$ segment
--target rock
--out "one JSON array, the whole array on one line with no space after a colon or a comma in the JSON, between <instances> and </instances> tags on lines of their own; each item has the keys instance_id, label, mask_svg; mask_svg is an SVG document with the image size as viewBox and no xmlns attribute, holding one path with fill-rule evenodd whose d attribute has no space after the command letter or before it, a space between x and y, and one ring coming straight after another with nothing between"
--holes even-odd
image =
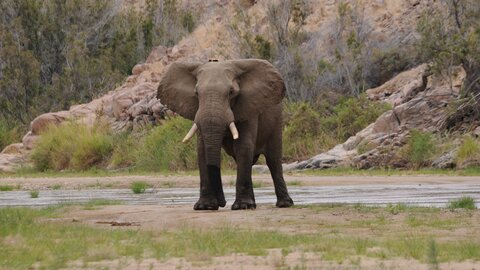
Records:
<instances>
[{"instance_id":1,"label":"rock","mask_svg":"<svg viewBox=\"0 0 480 270\"><path fill-rule=\"evenodd\" d=\"M30 127L31 133L34 135L38 135L40 134L48 128L48 126L52 124L57 125L61 123L67 119L70 115L71 114L67 111L62 111L58 112L46 113L37 117L31 122Z\"/></svg>"},{"instance_id":2,"label":"rock","mask_svg":"<svg viewBox=\"0 0 480 270\"><path fill-rule=\"evenodd\" d=\"M39 135L34 135L31 130L22 138L22 142L25 148L25 149L30 150L34 148L39 138Z\"/></svg>"},{"instance_id":3,"label":"rock","mask_svg":"<svg viewBox=\"0 0 480 270\"><path fill-rule=\"evenodd\" d=\"M147 58L146 63L153 63L155 62L160 61L165 57L167 56L167 48L163 46L158 46L153 48L150 54Z\"/></svg>"},{"instance_id":4,"label":"rock","mask_svg":"<svg viewBox=\"0 0 480 270\"><path fill-rule=\"evenodd\" d=\"M132 69L132 74L134 75L138 75L147 69L147 65L145 64L139 64L135 65Z\"/></svg>"},{"instance_id":5,"label":"rock","mask_svg":"<svg viewBox=\"0 0 480 270\"><path fill-rule=\"evenodd\" d=\"M145 82L131 87L127 87L123 89L117 93L113 95L112 100L112 108L114 116L118 120L123 120L127 119L130 115L127 111L132 105L138 102L142 99L149 94L152 95L155 93L157 86L156 84L149 82Z\"/></svg>"},{"instance_id":6,"label":"rock","mask_svg":"<svg viewBox=\"0 0 480 270\"><path fill-rule=\"evenodd\" d=\"M396 76L395 78L376 88L370 89L366 91L366 92L370 100L378 100L383 101L390 104L394 106L404 103L415 96L419 92L425 90L425 83L424 79L426 75L426 63L408 71L403 72Z\"/></svg>"},{"instance_id":7,"label":"rock","mask_svg":"<svg viewBox=\"0 0 480 270\"><path fill-rule=\"evenodd\" d=\"M25 148L23 144L24 143L15 143L7 146L2 150L0 154L21 154L24 152Z\"/></svg>"},{"instance_id":8,"label":"rock","mask_svg":"<svg viewBox=\"0 0 480 270\"><path fill-rule=\"evenodd\" d=\"M454 149L445 153L433 161L432 162L432 167L442 169L448 169L455 168L456 166L455 158L458 149Z\"/></svg>"},{"instance_id":9,"label":"rock","mask_svg":"<svg viewBox=\"0 0 480 270\"><path fill-rule=\"evenodd\" d=\"M21 155L15 154L0 154L0 172L13 172L18 168L25 164L26 162L25 158Z\"/></svg>"}]
</instances>

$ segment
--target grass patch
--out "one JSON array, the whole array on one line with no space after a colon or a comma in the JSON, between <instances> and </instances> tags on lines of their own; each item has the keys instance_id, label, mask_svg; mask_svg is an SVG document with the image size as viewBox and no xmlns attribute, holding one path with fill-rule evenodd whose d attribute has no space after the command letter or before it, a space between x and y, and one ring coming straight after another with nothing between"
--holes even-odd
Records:
<instances>
[{"instance_id":1,"label":"grass patch","mask_svg":"<svg viewBox=\"0 0 480 270\"><path fill-rule=\"evenodd\" d=\"M449 202L448 207L450 209L459 209L459 208L463 209L467 209L471 210L476 209L475 201L474 198L466 196L458 199L453 200Z\"/></svg>"},{"instance_id":2,"label":"grass patch","mask_svg":"<svg viewBox=\"0 0 480 270\"><path fill-rule=\"evenodd\" d=\"M150 186L149 185L147 182L141 181L134 181L136 182L132 182L130 187L131 187L132 192L136 194L140 194L145 193L146 189Z\"/></svg>"},{"instance_id":3,"label":"grass patch","mask_svg":"<svg viewBox=\"0 0 480 270\"><path fill-rule=\"evenodd\" d=\"M20 208L0 208L0 260L6 269L26 269L33 266L45 269L57 269L67 267L69 262L80 260L86 268L90 262L123 258L133 258L139 261L146 258L166 259L174 257L187 259L189 261L210 261L211 257L242 253L255 256L264 256L271 249L293 250L318 253L322 260L344 263L356 256L366 256L382 259L387 259L400 257L417 260L434 265L442 262L470 260L480 260L480 246L477 236L467 236L452 240L432 241L442 236L438 232L428 227L408 231L399 220L389 223L388 211L380 207L333 205L303 206L303 208L314 210L310 214L315 214L315 210L342 213L354 212L364 215L372 215L378 220L387 220L381 224L365 224L360 226L376 231L375 235L348 232L352 227L351 222L344 225L325 220L319 228L320 232L306 233L283 233L276 231L263 231L260 227L256 230L239 228L229 225L213 229L204 229L192 228L184 225L171 230L160 230L146 231L142 230L94 228L82 224L47 220L58 218L70 208L50 208L42 209ZM432 212L430 208L405 208L398 206L407 215L414 213L422 214L429 213L438 218L442 218L442 212ZM453 213L460 221L455 225L459 228L477 217ZM116 204L116 201L95 200L86 205L94 206ZM333 233L324 233L329 230Z\"/></svg>"},{"instance_id":4,"label":"grass patch","mask_svg":"<svg viewBox=\"0 0 480 270\"><path fill-rule=\"evenodd\" d=\"M11 191L15 190L15 186L7 185L0 185L0 191Z\"/></svg>"},{"instance_id":5,"label":"grass patch","mask_svg":"<svg viewBox=\"0 0 480 270\"><path fill-rule=\"evenodd\" d=\"M39 196L39 191L37 190L32 190L34 191L30 191L30 197L33 198L38 198Z\"/></svg>"},{"instance_id":6,"label":"grass patch","mask_svg":"<svg viewBox=\"0 0 480 270\"><path fill-rule=\"evenodd\" d=\"M83 209L88 210L94 210L101 206L114 205L119 205L123 204L122 202L117 200L99 199L93 199L83 205Z\"/></svg>"},{"instance_id":7,"label":"grass patch","mask_svg":"<svg viewBox=\"0 0 480 270\"><path fill-rule=\"evenodd\" d=\"M410 164L415 170L421 167L426 165L434 155L436 151L436 143L432 133L428 132L423 132L416 130L412 130L405 146L401 149L401 154Z\"/></svg>"},{"instance_id":8,"label":"grass patch","mask_svg":"<svg viewBox=\"0 0 480 270\"><path fill-rule=\"evenodd\" d=\"M260 188L264 186L263 182L261 181L260 181L254 180L256 181L252 181L253 188Z\"/></svg>"},{"instance_id":9,"label":"grass patch","mask_svg":"<svg viewBox=\"0 0 480 270\"><path fill-rule=\"evenodd\" d=\"M299 180L294 180L287 182L287 185L290 186L299 186L303 185L303 182Z\"/></svg>"},{"instance_id":10,"label":"grass patch","mask_svg":"<svg viewBox=\"0 0 480 270\"><path fill-rule=\"evenodd\" d=\"M196 156L197 158L195 139L187 143L181 143L182 139L192 126L192 122L180 117L174 117L162 125L152 129L146 137L145 141L138 152L137 165L141 170L152 171L173 171L197 169L197 165Z\"/></svg>"},{"instance_id":11,"label":"grass patch","mask_svg":"<svg viewBox=\"0 0 480 270\"><path fill-rule=\"evenodd\" d=\"M97 126L90 128L83 124L71 122L66 122L59 126L51 125L42 135L32 153L31 158L37 169L41 171L52 170L62 170L66 169L85 170L94 166L98 166L107 161L111 154L113 147L113 142L105 127Z\"/></svg>"},{"instance_id":12,"label":"grass patch","mask_svg":"<svg viewBox=\"0 0 480 270\"><path fill-rule=\"evenodd\" d=\"M462 141L462 143L457 151L455 159L457 166L461 168L471 166L473 162L473 164L480 164L480 141L470 136L465 136Z\"/></svg>"},{"instance_id":13,"label":"grass patch","mask_svg":"<svg viewBox=\"0 0 480 270\"><path fill-rule=\"evenodd\" d=\"M389 109L388 105L370 101L364 94L358 98L341 98L335 106L327 102L312 105L309 103L288 103L285 107L285 124L283 136L284 158L285 161L293 161L305 159L322 152L328 150L337 144L341 143L376 120L382 113Z\"/></svg>"}]
</instances>

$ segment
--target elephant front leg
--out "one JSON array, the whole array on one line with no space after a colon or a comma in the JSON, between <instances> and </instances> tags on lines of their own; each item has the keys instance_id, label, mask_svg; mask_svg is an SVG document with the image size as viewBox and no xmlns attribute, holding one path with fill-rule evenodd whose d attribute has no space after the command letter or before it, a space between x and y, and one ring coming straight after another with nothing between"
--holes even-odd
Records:
<instances>
[{"instance_id":1,"label":"elephant front leg","mask_svg":"<svg viewBox=\"0 0 480 270\"><path fill-rule=\"evenodd\" d=\"M205 156L205 152L203 143L200 136L198 136L197 147L198 159L198 163L200 175L200 198L194 206L194 210L218 210L219 207L224 207L226 203L223 190L221 177L220 168L216 166L207 166Z\"/></svg>"},{"instance_id":2,"label":"elephant front leg","mask_svg":"<svg viewBox=\"0 0 480 270\"><path fill-rule=\"evenodd\" d=\"M238 147L235 149L235 153L237 165L236 194L236 199L234 203L231 208L233 210L251 209L255 209L256 205L254 196L252 180L251 174L252 174L253 148L247 147Z\"/></svg>"}]
</instances>

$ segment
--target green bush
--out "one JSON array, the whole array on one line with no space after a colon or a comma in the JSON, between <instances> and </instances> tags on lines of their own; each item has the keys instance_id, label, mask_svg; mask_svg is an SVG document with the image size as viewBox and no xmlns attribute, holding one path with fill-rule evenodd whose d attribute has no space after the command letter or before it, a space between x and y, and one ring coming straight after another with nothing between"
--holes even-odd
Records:
<instances>
[{"instance_id":1,"label":"green bush","mask_svg":"<svg viewBox=\"0 0 480 270\"><path fill-rule=\"evenodd\" d=\"M112 137L108 133L105 128L99 127L88 128L86 125L71 122L67 122L57 126L53 125L49 127L47 131L43 133L37 145L32 153L32 159L37 169L41 171L50 170L60 170L69 169L84 170L94 166L100 166L105 165L111 154L113 147Z\"/></svg>"},{"instance_id":2,"label":"green bush","mask_svg":"<svg viewBox=\"0 0 480 270\"><path fill-rule=\"evenodd\" d=\"M283 138L284 157L285 161L301 160L312 156L330 149L337 144L341 143L375 121L382 113L389 109L389 105L370 101L364 96L357 98L342 99L335 105L319 103L315 107L308 103L290 103L286 105L284 118L285 124Z\"/></svg>"},{"instance_id":3,"label":"green bush","mask_svg":"<svg viewBox=\"0 0 480 270\"><path fill-rule=\"evenodd\" d=\"M343 141L356 134L356 133L375 121L379 116L390 108L389 104L369 101L366 95L362 95L358 98L349 98L341 100L333 109L333 115L325 119L324 126L326 130L330 130L334 132L332 135Z\"/></svg>"},{"instance_id":4,"label":"green bush","mask_svg":"<svg viewBox=\"0 0 480 270\"><path fill-rule=\"evenodd\" d=\"M187 143L182 143L182 139L192 126L192 122L180 117L175 117L160 126L153 128L146 137L143 144L137 154L137 165L139 169L150 171L173 171L197 169L196 155L196 146L195 139L193 139Z\"/></svg>"},{"instance_id":5,"label":"green bush","mask_svg":"<svg viewBox=\"0 0 480 270\"><path fill-rule=\"evenodd\" d=\"M21 132L20 128L13 126L9 124L5 121L0 119L0 152L8 145L12 143L17 142L21 140Z\"/></svg>"},{"instance_id":6,"label":"green bush","mask_svg":"<svg viewBox=\"0 0 480 270\"><path fill-rule=\"evenodd\" d=\"M453 200L449 202L448 207L450 209L459 209L457 208L467 209L471 210L476 209L475 200L471 197L466 196L458 199Z\"/></svg>"},{"instance_id":7,"label":"green bush","mask_svg":"<svg viewBox=\"0 0 480 270\"><path fill-rule=\"evenodd\" d=\"M467 164L473 161L480 161L480 142L472 137L470 136L465 136L458 150L456 155L456 159L455 159L457 167L464 167L466 163Z\"/></svg>"},{"instance_id":8,"label":"green bush","mask_svg":"<svg viewBox=\"0 0 480 270\"><path fill-rule=\"evenodd\" d=\"M113 140L114 142L112 155L110 159L110 167L115 168L123 168L132 166L136 163L137 155L137 150L140 146L141 140L140 135L133 134L125 132L123 133L113 135Z\"/></svg>"},{"instance_id":9,"label":"green bush","mask_svg":"<svg viewBox=\"0 0 480 270\"><path fill-rule=\"evenodd\" d=\"M290 103L286 109L286 121L283 134L283 152L284 160L291 161L306 159L314 155L327 150L332 147L339 142L335 137L331 136L321 127L322 123L322 118L319 112L313 109L312 106L307 103Z\"/></svg>"},{"instance_id":10,"label":"green bush","mask_svg":"<svg viewBox=\"0 0 480 270\"><path fill-rule=\"evenodd\" d=\"M405 159L410 163L413 168L417 169L426 164L433 157L436 152L436 143L433 134L429 132L423 132L416 130L412 130L410 136L402 150L402 154Z\"/></svg>"},{"instance_id":11,"label":"green bush","mask_svg":"<svg viewBox=\"0 0 480 270\"><path fill-rule=\"evenodd\" d=\"M147 183L143 181L136 181L131 183L131 188L134 194L140 194L145 193L146 189L149 187L148 183Z\"/></svg>"}]
</instances>

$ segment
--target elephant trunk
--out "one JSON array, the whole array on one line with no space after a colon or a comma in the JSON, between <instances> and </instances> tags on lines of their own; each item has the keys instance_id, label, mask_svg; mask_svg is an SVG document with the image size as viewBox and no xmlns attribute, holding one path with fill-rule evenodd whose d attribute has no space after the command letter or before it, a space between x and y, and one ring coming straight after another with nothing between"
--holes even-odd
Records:
<instances>
[{"instance_id":1,"label":"elephant trunk","mask_svg":"<svg viewBox=\"0 0 480 270\"><path fill-rule=\"evenodd\" d=\"M226 130L226 126L222 124L218 124L211 120L206 120L208 121L203 121L200 125L201 130L202 134L205 151L207 165L212 165L220 168L221 158L221 150L223 138Z\"/></svg>"}]
</instances>

